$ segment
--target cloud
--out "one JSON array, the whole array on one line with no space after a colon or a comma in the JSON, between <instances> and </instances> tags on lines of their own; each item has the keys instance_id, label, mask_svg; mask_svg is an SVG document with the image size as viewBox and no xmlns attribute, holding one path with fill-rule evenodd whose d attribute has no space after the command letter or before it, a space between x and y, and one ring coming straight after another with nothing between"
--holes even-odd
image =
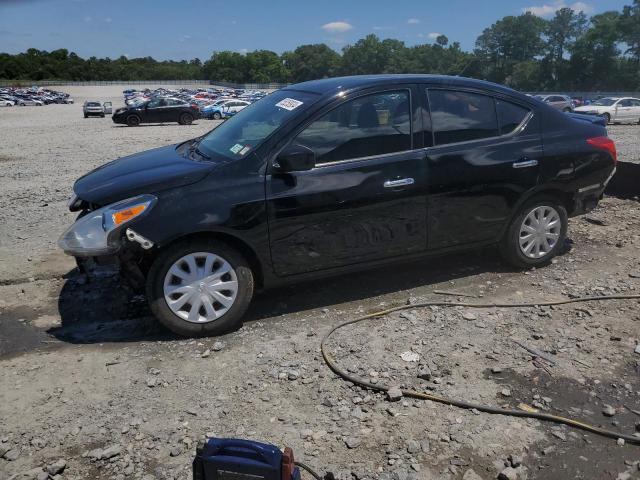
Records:
<instances>
[{"instance_id":1,"label":"cloud","mask_svg":"<svg viewBox=\"0 0 640 480\"><path fill-rule=\"evenodd\" d=\"M542 17L549 17L562 8L568 7L577 12L591 13L594 9L592 6L580 1L569 4L566 4L563 0L559 0L551 4L545 4L538 6L532 6L523 8L522 11L526 13L531 13L534 15Z\"/></svg>"},{"instance_id":2,"label":"cloud","mask_svg":"<svg viewBox=\"0 0 640 480\"><path fill-rule=\"evenodd\" d=\"M419 24L420 22L420 20L416 18L410 18L407 20L407 24Z\"/></svg>"},{"instance_id":3,"label":"cloud","mask_svg":"<svg viewBox=\"0 0 640 480\"><path fill-rule=\"evenodd\" d=\"M247 54L249 50L246 48L242 48L237 51L243 55L246 55Z\"/></svg>"},{"instance_id":4,"label":"cloud","mask_svg":"<svg viewBox=\"0 0 640 480\"><path fill-rule=\"evenodd\" d=\"M443 34L436 32L432 32L427 35L428 37L428 38L436 40L434 39L436 39Z\"/></svg>"},{"instance_id":5,"label":"cloud","mask_svg":"<svg viewBox=\"0 0 640 480\"><path fill-rule=\"evenodd\" d=\"M353 29L352 25L346 22L340 21L335 21L337 22L332 22L322 25L322 29L330 33L342 33Z\"/></svg>"},{"instance_id":6,"label":"cloud","mask_svg":"<svg viewBox=\"0 0 640 480\"><path fill-rule=\"evenodd\" d=\"M179 41L182 42L184 42L190 40L192 38L191 35L185 35L187 34L183 35L182 36Z\"/></svg>"}]
</instances>

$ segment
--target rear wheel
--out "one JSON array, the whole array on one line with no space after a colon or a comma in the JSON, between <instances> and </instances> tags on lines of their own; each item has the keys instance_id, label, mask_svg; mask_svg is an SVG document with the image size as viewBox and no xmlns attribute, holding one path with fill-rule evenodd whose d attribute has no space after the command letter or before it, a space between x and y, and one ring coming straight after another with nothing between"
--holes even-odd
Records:
<instances>
[{"instance_id":1,"label":"rear wheel","mask_svg":"<svg viewBox=\"0 0 640 480\"><path fill-rule=\"evenodd\" d=\"M219 120L223 117L222 116L220 112L214 112L213 115L213 119L218 120Z\"/></svg>"},{"instance_id":2,"label":"rear wheel","mask_svg":"<svg viewBox=\"0 0 640 480\"><path fill-rule=\"evenodd\" d=\"M563 246L567 234L568 217L565 207L552 197L538 197L526 202L513 219L503 239L500 250L506 261L519 268L527 268L546 264L559 253Z\"/></svg>"},{"instance_id":3,"label":"rear wheel","mask_svg":"<svg viewBox=\"0 0 640 480\"><path fill-rule=\"evenodd\" d=\"M571 112L571 109L569 107L565 107L563 110L563 112L567 113Z\"/></svg>"},{"instance_id":4,"label":"rear wheel","mask_svg":"<svg viewBox=\"0 0 640 480\"><path fill-rule=\"evenodd\" d=\"M86 114L84 114L84 118L88 118L88 115Z\"/></svg>"},{"instance_id":5,"label":"rear wheel","mask_svg":"<svg viewBox=\"0 0 640 480\"><path fill-rule=\"evenodd\" d=\"M218 335L237 328L242 325L242 318L248 307L253 294L254 282L252 272L243 256L236 250L224 243L210 240L193 240L177 244L161 253L151 266L147 278L147 295L151 309L160 322L175 333L185 336L201 336Z\"/></svg>"},{"instance_id":6,"label":"rear wheel","mask_svg":"<svg viewBox=\"0 0 640 480\"><path fill-rule=\"evenodd\" d=\"M131 127L138 126L139 126L140 122L140 117L136 115L128 115L126 119L126 124Z\"/></svg>"},{"instance_id":7,"label":"rear wheel","mask_svg":"<svg viewBox=\"0 0 640 480\"><path fill-rule=\"evenodd\" d=\"M187 113L182 113L179 118L178 123L182 125L190 125L193 121L193 117L191 114Z\"/></svg>"}]
</instances>

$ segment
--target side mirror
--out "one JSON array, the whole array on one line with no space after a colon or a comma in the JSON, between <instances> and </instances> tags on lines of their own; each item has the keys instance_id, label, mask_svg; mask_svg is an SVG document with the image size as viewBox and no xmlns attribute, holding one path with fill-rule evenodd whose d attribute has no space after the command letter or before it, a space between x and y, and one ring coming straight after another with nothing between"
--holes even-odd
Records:
<instances>
[{"instance_id":1,"label":"side mirror","mask_svg":"<svg viewBox=\"0 0 640 480\"><path fill-rule=\"evenodd\" d=\"M307 171L313 169L316 163L315 152L309 148L301 145L290 145L280 152L274 164L277 171L283 173L301 171Z\"/></svg>"}]
</instances>

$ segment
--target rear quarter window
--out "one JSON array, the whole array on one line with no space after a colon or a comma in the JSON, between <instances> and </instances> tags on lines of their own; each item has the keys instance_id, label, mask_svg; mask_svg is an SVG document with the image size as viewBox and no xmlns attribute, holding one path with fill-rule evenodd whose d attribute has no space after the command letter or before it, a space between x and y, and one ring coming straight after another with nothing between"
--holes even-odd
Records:
<instances>
[{"instance_id":1,"label":"rear quarter window","mask_svg":"<svg viewBox=\"0 0 640 480\"><path fill-rule=\"evenodd\" d=\"M496 107L500 132L503 135L511 133L518 128L530 113L529 109L513 103L499 99L496 99Z\"/></svg>"},{"instance_id":2,"label":"rear quarter window","mask_svg":"<svg viewBox=\"0 0 640 480\"><path fill-rule=\"evenodd\" d=\"M485 95L467 92L450 90L429 89L428 94L435 145L440 145L474 140L499 136L499 131L496 110L493 97Z\"/></svg>"}]
</instances>

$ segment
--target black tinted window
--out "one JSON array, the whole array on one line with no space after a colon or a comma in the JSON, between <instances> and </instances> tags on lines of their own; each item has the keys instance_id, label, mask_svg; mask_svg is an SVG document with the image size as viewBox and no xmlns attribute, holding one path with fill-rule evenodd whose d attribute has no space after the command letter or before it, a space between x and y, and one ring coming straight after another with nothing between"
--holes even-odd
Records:
<instances>
[{"instance_id":1,"label":"black tinted window","mask_svg":"<svg viewBox=\"0 0 640 480\"><path fill-rule=\"evenodd\" d=\"M411 149L411 115L409 91L399 91L379 93L365 96L346 102L315 121L296 137L295 143L311 148L315 151L317 164L403 151Z\"/></svg>"},{"instance_id":2,"label":"black tinted window","mask_svg":"<svg viewBox=\"0 0 640 480\"><path fill-rule=\"evenodd\" d=\"M444 90L429 90L428 94L431 113L432 126L436 145L460 142L497 136L499 133L493 97L472 93Z\"/></svg>"},{"instance_id":3,"label":"black tinted window","mask_svg":"<svg viewBox=\"0 0 640 480\"><path fill-rule=\"evenodd\" d=\"M513 103L501 100L496 100L496 107L498 116L499 126L501 134L507 134L513 131L522 123L529 113L529 110Z\"/></svg>"}]
</instances>

